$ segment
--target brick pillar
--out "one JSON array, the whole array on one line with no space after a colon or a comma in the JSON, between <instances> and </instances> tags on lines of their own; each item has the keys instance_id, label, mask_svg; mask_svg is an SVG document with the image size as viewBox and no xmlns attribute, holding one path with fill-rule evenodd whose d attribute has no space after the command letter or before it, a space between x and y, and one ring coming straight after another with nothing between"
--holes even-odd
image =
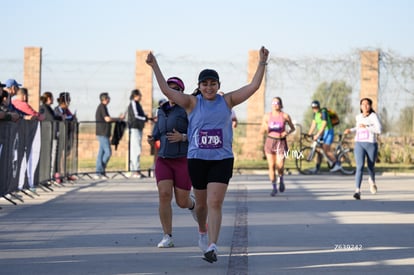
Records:
<instances>
[{"instance_id":1,"label":"brick pillar","mask_svg":"<svg viewBox=\"0 0 414 275\"><path fill-rule=\"evenodd\" d=\"M29 104L37 111L39 110L39 102L41 90L41 70L42 52L42 48L34 47L26 47L24 50L24 77L23 81L24 87L28 89Z\"/></svg>"},{"instance_id":2,"label":"brick pillar","mask_svg":"<svg viewBox=\"0 0 414 275\"><path fill-rule=\"evenodd\" d=\"M264 76L262 83L260 87L256 93L248 99L247 106L247 122L248 124L246 130L246 141L243 147L243 152L242 154L244 158L253 159L261 159L263 155L262 149L263 147L263 142L262 137L259 133L260 129L260 124L262 120L264 114L265 106L265 89L266 77ZM248 74L248 82L250 82L256 72L259 61L259 51L249 51Z\"/></svg>"},{"instance_id":3,"label":"brick pillar","mask_svg":"<svg viewBox=\"0 0 414 275\"><path fill-rule=\"evenodd\" d=\"M142 95L141 104L145 113L150 117L152 117L153 107L153 75L152 68L145 63L147 56L150 51L146 50L147 51L136 51L136 59L135 82L135 87L141 91ZM145 126L143 131L142 150L142 155L150 155L150 147L146 140L147 140L147 135L151 135L153 123L149 122Z\"/></svg>"},{"instance_id":4,"label":"brick pillar","mask_svg":"<svg viewBox=\"0 0 414 275\"><path fill-rule=\"evenodd\" d=\"M372 99L373 103L373 107L377 112L378 101L379 79L379 51L360 51L361 67L361 77L360 98L364 98L366 97Z\"/></svg>"}]
</instances>

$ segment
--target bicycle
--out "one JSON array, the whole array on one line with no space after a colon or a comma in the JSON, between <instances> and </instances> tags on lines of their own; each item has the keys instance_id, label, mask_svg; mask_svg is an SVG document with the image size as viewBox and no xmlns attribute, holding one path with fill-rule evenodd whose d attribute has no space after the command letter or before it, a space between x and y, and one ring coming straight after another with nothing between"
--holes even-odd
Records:
<instances>
[{"instance_id":1,"label":"bicycle","mask_svg":"<svg viewBox=\"0 0 414 275\"><path fill-rule=\"evenodd\" d=\"M306 134L302 134L303 138L309 142L311 138L313 145L301 147L299 152L300 156L296 158L296 167L301 174L307 175L316 173L311 169L315 167L315 156L322 161L322 158L326 160L329 168L332 168L333 164L330 164L330 161L325 153L322 148L323 141L318 140L313 142L313 136ZM341 164L341 168L340 172L345 175L351 175L355 174L355 169L352 164L353 156L353 148L344 147L344 135L339 134L339 139L336 146L334 151L334 155L337 160ZM302 138L300 143L302 145Z\"/></svg>"}]
</instances>

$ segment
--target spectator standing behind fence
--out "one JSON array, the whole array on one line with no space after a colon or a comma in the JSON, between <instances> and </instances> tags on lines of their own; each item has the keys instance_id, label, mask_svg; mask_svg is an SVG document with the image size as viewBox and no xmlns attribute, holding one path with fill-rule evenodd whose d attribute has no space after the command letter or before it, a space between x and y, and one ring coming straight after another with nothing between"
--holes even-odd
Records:
<instances>
[{"instance_id":1,"label":"spectator standing behind fence","mask_svg":"<svg viewBox=\"0 0 414 275\"><path fill-rule=\"evenodd\" d=\"M8 96L7 97L5 100L4 104L10 108L10 110L14 110L14 108L12 105L12 99L16 94L18 90L22 85L19 83L14 79L8 79L5 84L6 86L4 89L6 92Z\"/></svg>"},{"instance_id":2,"label":"spectator standing behind fence","mask_svg":"<svg viewBox=\"0 0 414 275\"><path fill-rule=\"evenodd\" d=\"M12 103L15 109L22 114L24 119L27 120L37 120L41 121L45 119L45 116L34 110L28 103L28 91L27 89L22 87L23 88L19 88L16 94L12 99Z\"/></svg>"},{"instance_id":3,"label":"spectator standing behind fence","mask_svg":"<svg viewBox=\"0 0 414 275\"><path fill-rule=\"evenodd\" d=\"M41 104L39 111L39 113L43 114L45 116L45 120L48 121L62 120L61 119L61 117L55 114L55 113L52 106L54 99L54 97L52 93L48 91L46 92L44 92L40 98Z\"/></svg>"},{"instance_id":4,"label":"spectator standing behind fence","mask_svg":"<svg viewBox=\"0 0 414 275\"><path fill-rule=\"evenodd\" d=\"M200 72L198 79L198 90L202 93L196 96L179 93L169 87L153 54L149 53L146 61L152 68L162 92L171 100L186 110L189 121L188 133L189 147L187 156L190 176L193 185L193 189L196 199L196 210L199 229L199 247L203 251L205 260L212 263L217 261L217 248L216 244L218 240L222 222L222 207L229 182L232 176L233 170L234 157L232 146L233 132L231 118L231 108L245 101L259 89L265 72L269 51L263 47L259 50L259 64L251 82L245 86L221 96L217 95L220 85L219 75L215 70L207 69ZM208 238L206 224L208 215Z\"/></svg>"},{"instance_id":5,"label":"spectator standing behind fence","mask_svg":"<svg viewBox=\"0 0 414 275\"><path fill-rule=\"evenodd\" d=\"M69 108L71 101L71 97L69 92L62 92L57 99L58 105L55 109L54 111L56 116L60 116L62 121L75 121L76 119L76 114L72 113Z\"/></svg>"},{"instance_id":6,"label":"spectator standing behind fence","mask_svg":"<svg viewBox=\"0 0 414 275\"><path fill-rule=\"evenodd\" d=\"M111 123L116 121L123 120L124 116L123 114L118 118L112 118L109 114L107 106L110 102L110 98L108 93L104 92L105 93L101 93L99 97L100 103L97 108L95 116L96 128L96 135L99 142L99 148L97 157L96 162L96 172L95 179L100 179L107 178L106 172L106 168L112 154L111 146L110 142L111 130Z\"/></svg>"},{"instance_id":7,"label":"spectator standing behind fence","mask_svg":"<svg viewBox=\"0 0 414 275\"><path fill-rule=\"evenodd\" d=\"M261 135L268 133L265 141L264 148L268 165L268 173L273 189L270 196L274 196L278 193L276 174L277 171L279 181L279 191L283 193L285 189L284 178L284 168L286 153L288 150L288 146L286 138L291 132L295 131L295 127L291 120L290 116L286 113L282 111L283 107L282 99L279 97L274 97L272 100L272 111L269 113L264 115L261 128ZM290 127L289 131L286 131L286 123Z\"/></svg>"},{"instance_id":8,"label":"spectator standing behind fence","mask_svg":"<svg viewBox=\"0 0 414 275\"><path fill-rule=\"evenodd\" d=\"M140 103L142 96L141 92L137 88L131 91L130 99L130 103L128 107L128 121L130 137L129 164L129 168L132 173L132 177L137 178L142 178L143 176L140 170L140 157L142 150L142 141L143 129L148 119L147 115L144 112L142 107Z\"/></svg>"},{"instance_id":9,"label":"spectator standing behind fence","mask_svg":"<svg viewBox=\"0 0 414 275\"><path fill-rule=\"evenodd\" d=\"M6 85L0 82L0 110L4 112L7 111L6 104L8 97L8 93L3 89L7 86Z\"/></svg>"},{"instance_id":10,"label":"spectator standing behind fence","mask_svg":"<svg viewBox=\"0 0 414 275\"><path fill-rule=\"evenodd\" d=\"M55 122L62 120L62 117L57 115L54 111L52 105L54 100L54 96L51 92L47 91L48 92L44 92L40 98L41 104L39 112L45 116L45 121L49 122L51 127L52 135L51 153L50 178L55 180L57 183L61 183L60 174L57 170L57 162L56 164L57 156L58 134L58 129L59 125Z\"/></svg>"},{"instance_id":11,"label":"spectator standing behind fence","mask_svg":"<svg viewBox=\"0 0 414 275\"><path fill-rule=\"evenodd\" d=\"M72 112L69 108L71 101L71 97L69 92L61 92L57 98L58 106L54 110L55 116L60 117L59 121L60 120L66 123L60 123L58 129L58 141L64 141L64 144L58 144L59 152L58 150L59 162L59 171L62 173L66 173L66 169L65 164L66 164L65 159L71 152L73 139L73 135L75 126L72 122L76 122L77 120L76 114ZM67 175L58 174L54 177L59 181L63 180ZM68 174L67 179L70 180L77 180L74 176ZM67 136L61 137L62 133ZM60 128L64 126L64 129Z\"/></svg>"},{"instance_id":12,"label":"spectator standing behind fence","mask_svg":"<svg viewBox=\"0 0 414 275\"><path fill-rule=\"evenodd\" d=\"M14 79L7 79L5 85L4 89L2 92L2 100L1 104L2 106L2 110L6 112L10 115L12 121L17 121L18 119L22 118L22 114L16 110L12 103L12 99L16 94L21 84L19 83ZM10 117L6 115L7 119Z\"/></svg>"},{"instance_id":13,"label":"spectator standing behind fence","mask_svg":"<svg viewBox=\"0 0 414 275\"><path fill-rule=\"evenodd\" d=\"M7 86L5 85L0 82L0 120L5 121L11 121L15 122L19 120L20 116L17 112L11 111L9 109L7 105L7 102L9 94L4 90L2 89Z\"/></svg>"},{"instance_id":14,"label":"spectator standing behind fence","mask_svg":"<svg viewBox=\"0 0 414 275\"><path fill-rule=\"evenodd\" d=\"M195 214L195 201L190 195L190 191L192 186L188 171L187 155L188 145L187 135L188 121L186 111L171 100L161 105L157 114L157 120L153 129L152 136L148 136L148 142L152 146L155 140L160 140L160 148L155 166L155 174L159 196L159 214L164 234L162 239L158 244L158 248L166 248L174 246L172 235L172 209L171 202L174 194L176 203L181 208L188 208L191 212L195 220L197 220ZM178 92L183 93L185 87L183 81L177 77L172 77L167 80L168 86Z\"/></svg>"},{"instance_id":15,"label":"spectator standing behind fence","mask_svg":"<svg viewBox=\"0 0 414 275\"><path fill-rule=\"evenodd\" d=\"M381 132L381 124L379 119L372 107L372 100L369 98L364 98L360 100L360 111L361 113L356 116L356 126L350 129L346 129L343 133L348 134L351 132L355 132L355 138L354 153L356 164L356 168L355 183L356 189L353 197L357 200L361 200L361 185L363 177L363 170L365 162L365 157L367 157L367 166L369 177L368 181L370 185L370 190L373 195L377 192L377 186L375 180L375 164L378 152L378 146L377 137Z\"/></svg>"}]
</instances>

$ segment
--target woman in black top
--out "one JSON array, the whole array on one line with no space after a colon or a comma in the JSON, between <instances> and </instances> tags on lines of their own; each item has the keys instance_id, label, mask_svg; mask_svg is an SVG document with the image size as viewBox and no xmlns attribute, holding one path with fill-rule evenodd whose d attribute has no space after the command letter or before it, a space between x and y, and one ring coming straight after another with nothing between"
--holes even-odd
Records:
<instances>
[{"instance_id":1,"label":"woman in black top","mask_svg":"<svg viewBox=\"0 0 414 275\"><path fill-rule=\"evenodd\" d=\"M50 158L51 156L50 169L50 178L56 182L61 184L61 177L60 173L57 168L57 162L56 164L57 157L58 135L58 123L55 121L61 121L62 119L60 116L56 115L52 107L52 104L54 100L53 94L48 91L43 93L43 94L40 98L41 103L42 103L40 107L39 112L45 116L45 120L42 123L42 127L48 127L50 130L52 135L51 140L52 140L51 147Z\"/></svg>"}]
</instances>

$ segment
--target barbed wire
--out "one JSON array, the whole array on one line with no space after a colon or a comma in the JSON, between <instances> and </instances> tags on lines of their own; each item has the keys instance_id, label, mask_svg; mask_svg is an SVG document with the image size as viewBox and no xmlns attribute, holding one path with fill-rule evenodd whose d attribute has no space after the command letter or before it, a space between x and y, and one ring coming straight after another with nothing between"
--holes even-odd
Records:
<instances>
[{"instance_id":1,"label":"barbed wire","mask_svg":"<svg viewBox=\"0 0 414 275\"><path fill-rule=\"evenodd\" d=\"M122 112L128 104L130 90L135 87L135 60L127 61L112 60L96 61L74 60L58 60L45 57L42 61L42 92L47 90L52 91L56 95L63 91L70 91L72 95L72 108L77 110L78 116L83 120L93 120L99 93L106 91L112 94L112 99L109 109L115 113ZM302 122L304 110L309 107L310 100L317 87L323 82L344 81L352 88L352 102L358 107L360 88L360 51L356 50L350 53L339 56L324 58L316 56L296 58L290 58L274 56L270 58L266 76L265 109L269 112L271 99L275 96L281 96L286 110L298 124ZM221 89L226 92L239 88L247 83L247 63L248 57L246 52L246 57L229 57L229 60L205 60L199 57L187 56L171 56L164 54L157 54L162 70L166 76L179 75L186 84L186 93L190 93L196 88L198 74L202 69L209 68L215 69L219 72L221 80ZM396 119L401 109L406 106L414 105L414 57L402 57L393 51L380 51L379 68L380 72L378 101L379 110L386 107L392 119ZM14 78L21 82L23 78L23 59L5 59L0 61L1 80L4 81L8 78ZM246 119L246 102L235 108L236 112L241 120ZM157 101L163 96L155 84L153 98Z\"/></svg>"}]
</instances>

